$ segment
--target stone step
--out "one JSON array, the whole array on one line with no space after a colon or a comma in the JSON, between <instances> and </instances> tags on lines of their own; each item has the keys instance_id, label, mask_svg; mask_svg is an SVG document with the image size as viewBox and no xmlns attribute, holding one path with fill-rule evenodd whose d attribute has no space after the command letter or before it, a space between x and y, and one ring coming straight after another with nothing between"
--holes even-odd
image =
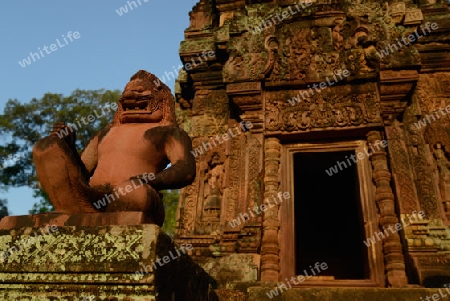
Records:
<instances>
[{"instance_id":1,"label":"stone step","mask_svg":"<svg viewBox=\"0 0 450 301\"><path fill-rule=\"evenodd\" d=\"M281 301L450 301L450 288L293 288L286 290L284 288L281 294L279 289L277 290L278 296L272 294L272 298L269 297L271 291L278 287L269 286L265 287L250 287L247 291L248 297L246 301L260 301L264 300ZM221 299L220 301L226 301Z\"/></svg>"}]
</instances>

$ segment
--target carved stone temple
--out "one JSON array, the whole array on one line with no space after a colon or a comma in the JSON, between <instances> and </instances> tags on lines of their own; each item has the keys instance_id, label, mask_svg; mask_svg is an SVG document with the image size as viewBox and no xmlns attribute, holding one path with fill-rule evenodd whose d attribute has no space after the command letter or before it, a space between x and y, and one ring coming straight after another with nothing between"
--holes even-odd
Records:
<instances>
[{"instance_id":1,"label":"carved stone temple","mask_svg":"<svg viewBox=\"0 0 450 301\"><path fill-rule=\"evenodd\" d=\"M441 0L394 1L346 0L200 0L189 14L190 22L179 50L184 67L176 83L176 103L167 87L153 87L154 76L142 70L132 77L123 94L114 121L90 142L87 154L80 159L73 147L73 136L65 137L65 142L51 138L37 144L35 162L51 198L58 201L58 212L37 215L5 218L0 221L0 300L14 300L227 301L293 300L312 301L377 301L450 300L450 15L448 3ZM164 218L159 191L170 184L182 188L177 217L177 228L174 241L159 228ZM94 210L92 201L105 192L117 194L117 187L126 189L140 172L157 174L147 185L111 205ZM133 159L135 164L125 164L127 175L112 171L97 158L101 143L111 146L103 149L112 162L119 151ZM58 161L43 159L49 149L58 153ZM121 126L141 122L147 118L151 126ZM111 132L130 143L115 144ZM141 152L134 156L126 150L128 144ZM162 149L155 147L165 141L173 146ZM101 174L94 175L97 164L103 165ZM139 136L129 135L130 128L139 130ZM75 183L61 191L58 184ZM44 226L53 225L58 228L50 233ZM68 166L66 176L58 172ZM145 157L151 147L153 156Z\"/></svg>"},{"instance_id":2,"label":"carved stone temple","mask_svg":"<svg viewBox=\"0 0 450 301\"><path fill-rule=\"evenodd\" d=\"M244 300L264 300L269 289L253 288L270 284L284 284L283 297L293 298L309 287L335 288L344 287L377 288L375 292L387 291L392 300L414 300L434 294L429 292L407 297L408 292L418 292L420 287L450 287L450 70L450 15L448 3L441 0L395 1L279 0L201 0L190 13L190 25L178 52L186 68L180 73L176 88L179 122L192 139L197 166L196 179L192 184L182 189L175 242L193 244L191 257L224 287L232 285ZM328 264L327 270L311 270L316 262ZM292 277L305 274L312 276L302 281L291 282ZM393 288L409 288L395 298ZM381 300L374 296L361 293L360 299Z\"/></svg>"}]
</instances>

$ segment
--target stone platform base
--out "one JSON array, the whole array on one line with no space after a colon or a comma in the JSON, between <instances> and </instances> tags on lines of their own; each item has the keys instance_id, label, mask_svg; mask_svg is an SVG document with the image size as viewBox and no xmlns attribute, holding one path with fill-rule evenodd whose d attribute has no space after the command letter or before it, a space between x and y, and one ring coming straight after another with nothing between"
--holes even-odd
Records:
<instances>
[{"instance_id":1,"label":"stone platform base","mask_svg":"<svg viewBox=\"0 0 450 301\"><path fill-rule=\"evenodd\" d=\"M37 227L49 224L58 226L96 226L119 225L135 225L144 224L145 217L142 212L128 212L94 213L74 214L70 214L55 212L31 215L15 216L9 216L5 217L0 220L0 229L16 229L26 227Z\"/></svg>"},{"instance_id":2,"label":"stone platform base","mask_svg":"<svg viewBox=\"0 0 450 301\"><path fill-rule=\"evenodd\" d=\"M73 301L101 301L105 300L112 301L144 301L167 300L173 300L168 297L162 297L158 298L155 294L153 286L141 286L137 287L133 286L117 285L49 285L45 284L25 285L10 284L10 285L0 285L0 300L5 301L21 300L32 301L64 301L68 300ZM173 299L176 300L184 300L182 299Z\"/></svg>"},{"instance_id":3,"label":"stone platform base","mask_svg":"<svg viewBox=\"0 0 450 301\"><path fill-rule=\"evenodd\" d=\"M395 289L397 288L291 288L280 293L278 289L278 295L272 295L272 299L266 294L277 287L273 286L266 286L250 287L232 290L220 289L217 292L220 301L261 301L265 300L280 301L424 301L428 300L443 301L450 301L450 289L443 288L439 289L407 288Z\"/></svg>"},{"instance_id":4,"label":"stone platform base","mask_svg":"<svg viewBox=\"0 0 450 301\"><path fill-rule=\"evenodd\" d=\"M216 286L215 281L186 254L195 251L186 246L176 246L170 238L155 225L88 226L66 226L49 228L55 230L46 232L32 226L5 230L0 230L0 300L58 301L63 300L118 300L129 301L216 300L214 290Z\"/></svg>"}]
</instances>

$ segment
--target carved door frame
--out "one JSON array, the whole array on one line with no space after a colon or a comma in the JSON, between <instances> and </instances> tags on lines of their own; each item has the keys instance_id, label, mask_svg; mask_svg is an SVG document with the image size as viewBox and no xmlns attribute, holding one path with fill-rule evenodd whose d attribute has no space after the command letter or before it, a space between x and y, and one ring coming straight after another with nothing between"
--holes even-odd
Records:
<instances>
[{"instance_id":1,"label":"carved door frame","mask_svg":"<svg viewBox=\"0 0 450 301\"><path fill-rule=\"evenodd\" d=\"M295 275L295 248L294 217L295 213L294 208L294 198L295 200L293 177L294 173L293 154L300 152L316 152L347 151L364 152L364 148L368 148L366 140L355 140L351 141L314 143L302 143L282 144L281 157L281 191L286 191L290 193L292 197L283 204L280 209L281 232L280 239L280 279L290 278ZM365 156L363 160L358 160L356 164L358 176L358 181L360 185L360 199L364 221L364 232L365 238L370 237L377 231L379 231L379 221L374 196L374 188L372 182L372 170L369 157ZM382 242L378 242L368 247L367 258L366 258L370 276L368 279L354 280L310 281L301 282L298 286L348 286L371 287L385 287L385 281L383 247Z\"/></svg>"}]
</instances>

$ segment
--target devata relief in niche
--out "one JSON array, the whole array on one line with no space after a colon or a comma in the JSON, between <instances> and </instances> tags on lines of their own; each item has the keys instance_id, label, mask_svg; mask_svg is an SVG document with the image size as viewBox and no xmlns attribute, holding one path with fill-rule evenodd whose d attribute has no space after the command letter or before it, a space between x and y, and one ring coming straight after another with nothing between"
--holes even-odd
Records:
<instances>
[{"instance_id":1,"label":"devata relief in niche","mask_svg":"<svg viewBox=\"0 0 450 301\"><path fill-rule=\"evenodd\" d=\"M204 216L205 220L219 220L220 216L221 206L223 193L224 183L224 167L222 163L221 164L220 154L214 152L211 159L208 163L208 166L206 170L201 172L205 172L205 180L203 198L204 196Z\"/></svg>"},{"instance_id":2,"label":"devata relief in niche","mask_svg":"<svg viewBox=\"0 0 450 301\"><path fill-rule=\"evenodd\" d=\"M443 204L444 202L444 207L446 212L450 212L450 165L449 161L446 156L445 152L440 144L437 144L433 150L437 166L439 171L440 187L442 198Z\"/></svg>"},{"instance_id":3,"label":"devata relief in niche","mask_svg":"<svg viewBox=\"0 0 450 301\"><path fill-rule=\"evenodd\" d=\"M195 159L191 153L192 147L188 134L178 127L175 117L175 102L169 88L158 80L153 74L140 70L130 80L122 94L113 122L92 138L80 156L75 148L75 135L72 128L65 137L60 138L56 134L67 127L64 123L56 123L50 135L37 142L33 150L33 156L39 181L47 193L57 212L67 213L138 211L146 214L145 222L162 225L164 220L164 209L159 190L180 188L190 184L194 180L196 171ZM166 168L170 162L170 167Z\"/></svg>"}]
</instances>

